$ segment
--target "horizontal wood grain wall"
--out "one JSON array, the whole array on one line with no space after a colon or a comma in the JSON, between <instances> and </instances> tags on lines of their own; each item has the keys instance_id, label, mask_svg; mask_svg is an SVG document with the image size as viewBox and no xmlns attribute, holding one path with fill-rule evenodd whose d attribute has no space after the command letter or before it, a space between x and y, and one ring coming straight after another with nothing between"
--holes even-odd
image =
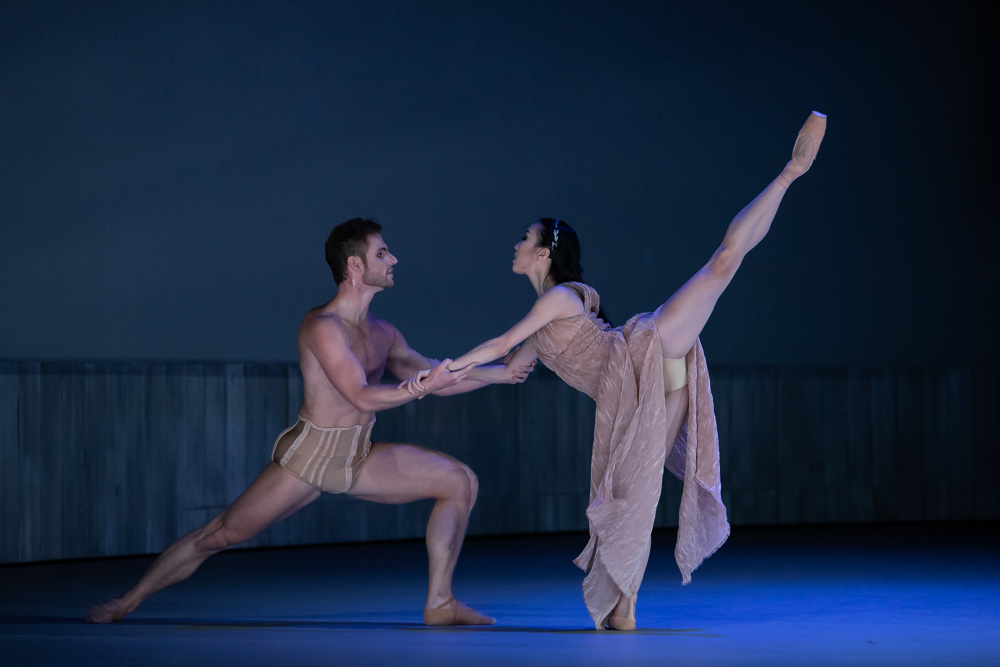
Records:
<instances>
[{"instance_id":1,"label":"horizontal wood grain wall","mask_svg":"<svg viewBox=\"0 0 1000 667\"><path fill-rule=\"evenodd\" d=\"M237 496L268 461L275 436L294 421L302 397L301 376L294 364L0 361L0 563L159 552L183 533L207 521ZM1000 369L810 369L715 367L711 370L722 452L723 492L733 525L844 522L1000 520ZM374 439L410 442L438 449L469 464L480 478L480 496L470 522L470 535L584 530L594 404L542 368L525 385L492 387L457 397L425 399L379 414ZM423 535L430 501L386 507L339 496L326 496L246 544L256 546L409 538ZM676 526L680 483L667 474L658 517L660 526Z\"/></svg>"}]
</instances>

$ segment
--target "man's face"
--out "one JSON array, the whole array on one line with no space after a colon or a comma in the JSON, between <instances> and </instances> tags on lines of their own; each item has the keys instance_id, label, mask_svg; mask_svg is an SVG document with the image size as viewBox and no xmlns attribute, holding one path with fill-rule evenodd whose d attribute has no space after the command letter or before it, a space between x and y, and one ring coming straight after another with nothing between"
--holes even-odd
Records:
<instances>
[{"instance_id":1,"label":"man's face","mask_svg":"<svg viewBox=\"0 0 1000 667\"><path fill-rule=\"evenodd\" d=\"M368 246L366 251L364 272L362 278L363 284L374 287L387 288L392 287L394 283L392 268L398 261L388 250L386 245L380 234L375 234L368 237Z\"/></svg>"}]
</instances>

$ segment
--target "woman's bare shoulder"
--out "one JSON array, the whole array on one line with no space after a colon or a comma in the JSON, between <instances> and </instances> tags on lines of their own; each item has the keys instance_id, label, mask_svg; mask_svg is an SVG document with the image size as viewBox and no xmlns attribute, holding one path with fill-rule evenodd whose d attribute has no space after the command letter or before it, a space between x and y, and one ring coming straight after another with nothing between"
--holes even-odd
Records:
<instances>
[{"instance_id":1,"label":"woman's bare shoulder","mask_svg":"<svg viewBox=\"0 0 1000 667\"><path fill-rule=\"evenodd\" d=\"M571 284L563 283L550 288L541 295L536 302L535 307L540 307L549 312L555 312L558 318L576 316L583 312L584 306L581 293L576 290Z\"/></svg>"}]
</instances>

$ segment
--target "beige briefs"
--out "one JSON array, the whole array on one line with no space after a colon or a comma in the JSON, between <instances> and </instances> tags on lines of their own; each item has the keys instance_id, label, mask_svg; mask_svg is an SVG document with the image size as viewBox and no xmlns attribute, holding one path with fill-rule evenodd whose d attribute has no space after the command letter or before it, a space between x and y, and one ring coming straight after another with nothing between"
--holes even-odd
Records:
<instances>
[{"instance_id":1,"label":"beige briefs","mask_svg":"<svg viewBox=\"0 0 1000 667\"><path fill-rule=\"evenodd\" d=\"M684 387L687 383L687 372L686 359L682 358L674 359L663 358L664 394Z\"/></svg>"},{"instance_id":2,"label":"beige briefs","mask_svg":"<svg viewBox=\"0 0 1000 667\"><path fill-rule=\"evenodd\" d=\"M280 434L275 443L271 459L285 470L303 481L329 493L343 493L349 490L365 462L371 446L370 434L375 421L374 417L368 424L348 427L320 427L307 420L300 418L296 424Z\"/></svg>"}]
</instances>

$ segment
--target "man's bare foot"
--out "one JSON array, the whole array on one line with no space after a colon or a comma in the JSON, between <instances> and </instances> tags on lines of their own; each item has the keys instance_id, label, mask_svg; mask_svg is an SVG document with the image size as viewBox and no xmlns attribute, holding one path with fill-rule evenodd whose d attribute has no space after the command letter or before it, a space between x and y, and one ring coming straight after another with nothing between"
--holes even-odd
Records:
<instances>
[{"instance_id":1,"label":"man's bare foot","mask_svg":"<svg viewBox=\"0 0 1000 667\"><path fill-rule=\"evenodd\" d=\"M123 599L114 599L102 604L91 607L85 614L85 621L88 623L109 623L121 620L127 613Z\"/></svg>"},{"instance_id":2,"label":"man's bare foot","mask_svg":"<svg viewBox=\"0 0 1000 667\"><path fill-rule=\"evenodd\" d=\"M477 611L458 601L452 596L439 606L432 608L425 608L423 612L424 624L434 626L461 625L494 625L496 620Z\"/></svg>"},{"instance_id":3,"label":"man's bare foot","mask_svg":"<svg viewBox=\"0 0 1000 667\"><path fill-rule=\"evenodd\" d=\"M778 177L778 181L785 189L797 178L806 172L814 161L825 133L826 125L826 115L814 110L800 130L793 148L792 158Z\"/></svg>"}]
</instances>

